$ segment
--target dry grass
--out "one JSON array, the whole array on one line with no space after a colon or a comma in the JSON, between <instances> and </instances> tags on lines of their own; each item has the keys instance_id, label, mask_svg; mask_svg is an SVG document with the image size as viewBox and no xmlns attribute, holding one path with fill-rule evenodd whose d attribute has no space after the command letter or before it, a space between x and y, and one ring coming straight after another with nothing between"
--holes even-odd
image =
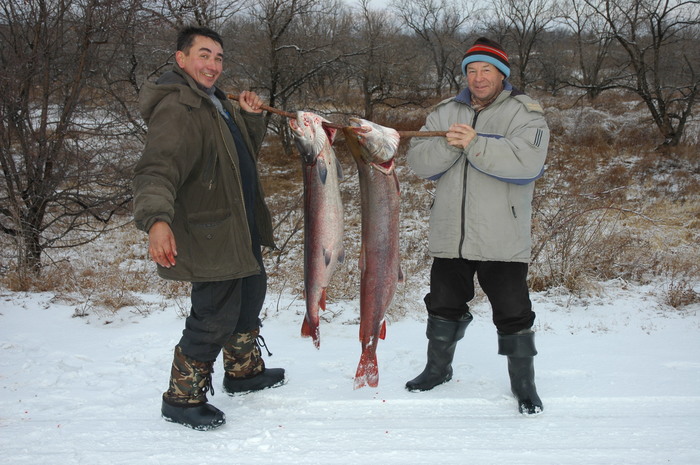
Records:
<instances>
[{"instance_id":1,"label":"dry grass","mask_svg":"<svg viewBox=\"0 0 700 465\"><path fill-rule=\"evenodd\" d=\"M640 112L638 117L622 112L612 112L610 107L603 110L592 108L564 110L554 108L549 116L553 132L553 141L549 156L547 175L539 181L534 217L535 259L532 266L531 280L534 289L563 286L573 291L585 292L597 281L616 278L646 282L656 277L663 277L670 283L666 302L673 307L699 301L691 286L700 279L700 252L698 248L700 208L700 166L697 156L697 147L680 146L666 152L656 151L655 130ZM628 102L618 107L631 108L635 107Z\"/></svg>"},{"instance_id":2,"label":"dry grass","mask_svg":"<svg viewBox=\"0 0 700 465\"><path fill-rule=\"evenodd\" d=\"M679 146L666 153L657 152L658 136L635 102L622 97L579 109L560 99L545 101L552 137L546 175L538 181L533 218L534 247L530 281L534 291L563 286L576 294L592 291L601 280L620 279L644 283L661 277L667 284L664 290L667 304L679 308L700 301L696 290L700 274L700 168L696 145ZM0 284L11 291L53 292L59 300L76 306L76 316L97 312L109 316L124 308L145 313L158 303L146 302L143 293L176 300L180 314L189 313L189 284L159 280L147 256L146 236L130 225L78 250L68 250L45 257L45 270L39 278L22 272L14 267L13 242L1 236L0 268L3 272ZM283 293L303 298L303 218L301 164L297 154L285 155L275 137L270 135L261 155L262 180L275 223L276 250L266 251L265 257L271 294ZM431 260L427 253L427 221L433 185L414 177L404 162L407 142L402 140L398 155L402 197L400 248L405 282L399 287L388 317L398 319L414 307L415 287L427 285ZM323 317L333 319L333 300L358 298L359 276L358 266L360 226L359 190L356 167L340 135L334 148L346 174L340 186L345 209L346 260L338 269L328 290L329 310ZM374 121L402 130L415 130L421 126L429 109L380 111Z\"/></svg>"}]
</instances>

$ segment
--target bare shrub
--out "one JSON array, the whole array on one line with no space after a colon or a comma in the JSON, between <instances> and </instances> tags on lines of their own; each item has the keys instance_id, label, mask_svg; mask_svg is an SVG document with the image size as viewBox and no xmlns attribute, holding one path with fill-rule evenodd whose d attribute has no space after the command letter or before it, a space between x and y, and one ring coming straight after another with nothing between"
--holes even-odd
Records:
<instances>
[{"instance_id":1,"label":"bare shrub","mask_svg":"<svg viewBox=\"0 0 700 465\"><path fill-rule=\"evenodd\" d=\"M690 227L700 214L698 203L698 173L696 157L682 157L683 147L676 147L673 157L660 158L648 133L649 125L633 114L627 114L619 120L609 119L616 113L607 108L603 110L553 109L548 116L553 133L546 174L538 183L533 209L533 258L530 281L534 290L542 290L554 286L563 286L575 292L583 291L599 280L622 278L628 280L645 281L654 276L662 276L674 283L696 282L700 275L697 268L679 262L679 251L690 260L700 261L700 251L691 245L698 241L698 229ZM618 107L635 108L619 101Z\"/></svg>"},{"instance_id":2,"label":"bare shrub","mask_svg":"<svg viewBox=\"0 0 700 465\"><path fill-rule=\"evenodd\" d=\"M679 281L673 281L669 284L665 294L665 303L677 309L700 302L700 293L694 290L692 284L686 279L682 279Z\"/></svg>"},{"instance_id":3,"label":"bare shrub","mask_svg":"<svg viewBox=\"0 0 700 465\"><path fill-rule=\"evenodd\" d=\"M561 285L574 292L583 291L594 281L621 277L627 279L639 277L642 272L646 271L649 259L645 240L624 226L627 217L638 213L625 211L618 207L602 203L597 199L579 195L562 195L545 205L542 199L535 214L534 246L530 280L533 290L537 291Z\"/></svg>"}]
</instances>

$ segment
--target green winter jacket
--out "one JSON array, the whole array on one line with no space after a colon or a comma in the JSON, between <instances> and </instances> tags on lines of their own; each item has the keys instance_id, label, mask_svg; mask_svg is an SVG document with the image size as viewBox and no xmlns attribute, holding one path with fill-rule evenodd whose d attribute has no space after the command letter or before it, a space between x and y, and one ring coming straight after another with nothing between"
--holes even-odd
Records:
<instances>
[{"instance_id":1,"label":"green winter jacket","mask_svg":"<svg viewBox=\"0 0 700 465\"><path fill-rule=\"evenodd\" d=\"M170 224L175 237L177 249L176 265L170 268L157 267L162 278L186 281L218 281L241 278L259 273L260 269L252 251L252 242L246 217L237 151L230 131L207 94L197 87L195 81L175 65L173 70L163 75L156 84L145 83L140 94L140 110L148 129L144 151L136 167L133 181L134 199L134 217L137 228L147 232L155 222L161 220ZM231 104L220 90L216 88L216 94L241 130L249 151L255 157L260 149L266 130L263 115L244 112ZM255 210L255 218L262 245L273 246L271 217L258 181L258 192Z\"/></svg>"},{"instance_id":2,"label":"green winter jacket","mask_svg":"<svg viewBox=\"0 0 700 465\"><path fill-rule=\"evenodd\" d=\"M443 137L413 138L407 156L410 167L419 177L437 181L430 217L429 240L430 256L444 258L460 258L481 261L529 262L531 250L531 222L534 181L543 174L550 133L540 105L522 93L517 93L507 81L506 87L493 103L478 113L471 107L468 88L456 97L442 101L428 117L422 131L445 131L454 123L470 124L476 131L478 136L463 150L449 145Z\"/></svg>"}]
</instances>

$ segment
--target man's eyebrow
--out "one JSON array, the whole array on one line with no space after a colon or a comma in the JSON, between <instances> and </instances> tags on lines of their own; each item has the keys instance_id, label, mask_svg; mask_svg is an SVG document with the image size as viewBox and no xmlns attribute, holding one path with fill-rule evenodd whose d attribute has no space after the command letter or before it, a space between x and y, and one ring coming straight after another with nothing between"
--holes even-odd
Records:
<instances>
[{"instance_id":1,"label":"man's eyebrow","mask_svg":"<svg viewBox=\"0 0 700 465\"><path fill-rule=\"evenodd\" d=\"M211 54L214 53L210 49L205 47L201 47L198 51L203 51L207 52ZM223 53L218 53L217 56L223 57Z\"/></svg>"}]
</instances>

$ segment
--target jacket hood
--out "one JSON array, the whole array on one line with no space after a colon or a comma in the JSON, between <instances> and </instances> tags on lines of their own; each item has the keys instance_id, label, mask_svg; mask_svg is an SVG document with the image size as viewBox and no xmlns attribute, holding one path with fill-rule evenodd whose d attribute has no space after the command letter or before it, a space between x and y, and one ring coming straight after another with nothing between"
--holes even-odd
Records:
<instances>
[{"instance_id":1,"label":"jacket hood","mask_svg":"<svg viewBox=\"0 0 700 465\"><path fill-rule=\"evenodd\" d=\"M143 86L140 92L139 103L139 108L144 121L148 124L151 115L158 104L167 96L173 93L178 93L178 101L183 104L194 108L198 108L202 105L202 101L209 98L206 92L199 88L194 80L189 76L177 65L173 65L172 69L163 74L155 83L151 82L146 82ZM215 94L221 98L226 96L217 88L215 88Z\"/></svg>"}]
</instances>

